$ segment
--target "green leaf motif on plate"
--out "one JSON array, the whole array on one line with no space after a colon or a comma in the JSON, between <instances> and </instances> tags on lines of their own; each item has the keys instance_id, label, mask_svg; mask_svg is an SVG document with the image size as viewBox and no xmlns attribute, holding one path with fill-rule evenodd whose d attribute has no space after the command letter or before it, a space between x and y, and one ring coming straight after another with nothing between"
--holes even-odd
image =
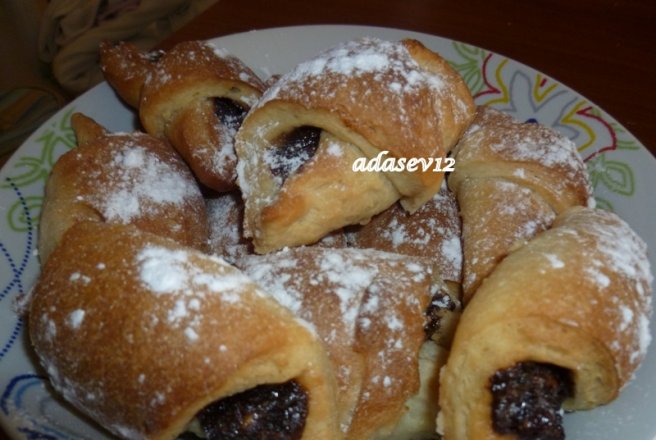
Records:
<instances>
[{"instance_id":1,"label":"green leaf motif on plate","mask_svg":"<svg viewBox=\"0 0 656 440\"><path fill-rule=\"evenodd\" d=\"M10 207L7 213L7 225L15 232L25 233L30 230L34 229L34 220L38 219L43 202L43 196L30 196L16 202Z\"/></svg>"},{"instance_id":2,"label":"green leaf motif on plate","mask_svg":"<svg viewBox=\"0 0 656 440\"><path fill-rule=\"evenodd\" d=\"M635 180L633 172L630 166L623 162L606 160L606 154L602 154L592 159L588 163L588 168L593 188L596 190L598 185L602 185L612 192L618 194L625 196L632 196L635 191Z\"/></svg>"},{"instance_id":3,"label":"green leaf motif on plate","mask_svg":"<svg viewBox=\"0 0 656 440\"><path fill-rule=\"evenodd\" d=\"M452 67L458 71L463 78L474 96L484 88L483 65L488 54L486 51L480 48L462 43L454 42L453 44L456 51L463 59L459 61L449 61Z\"/></svg>"},{"instance_id":4,"label":"green leaf motif on plate","mask_svg":"<svg viewBox=\"0 0 656 440\"><path fill-rule=\"evenodd\" d=\"M20 156L12 168L17 172L9 178L14 185L19 188L27 186L39 181L45 182L56 160L62 153L71 149L76 145L75 136L71 126L70 118L75 109L71 108L64 114L60 120L53 122L51 127L43 132L34 142L41 144L40 154L37 156ZM0 188L9 188L11 185L7 182L1 182Z\"/></svg>"}]
</instances>

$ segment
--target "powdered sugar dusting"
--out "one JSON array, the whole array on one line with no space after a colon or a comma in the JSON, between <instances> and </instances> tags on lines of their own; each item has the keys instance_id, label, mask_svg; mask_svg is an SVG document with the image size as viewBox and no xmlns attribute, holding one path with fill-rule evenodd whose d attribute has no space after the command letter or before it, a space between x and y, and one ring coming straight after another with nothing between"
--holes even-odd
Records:
<instances>
[{"instance_id":1,"label":"powdered sugar dusting","mask_svg":"<svg viewBox=\"0 0 656 440\"><path fill-rule=\"evenodd\" d=\"M464 162L492 155L495 159L511 162L518 167L512 174L520 181L529 177L529 167L537 163L545 169L555 169L562 178L551 183L563 188L582 190L582 203L593 203L592 190L585 165L574 143L564 135L553 129L542 124L518 121L508 114L487 106L480 106L475 120L463 137L462 147L457 156L457 161Z\"/></svg>"},{"instance_id":2,"label":"powdered sugar dusting","mask_svg":"<svg viewBox=\"0 0 656 440\"><path fill-rule=\"evenodd\" d=\"M201 315L197 312L201 309L207 290L212 294L220 295L222 301L231 304L239 303L241 296L245 290L252 285L250 279L240 272L233 269L220 273L209 273L191 261L189 250L177 250L154 245L147 245L141 249L135 258L141 283L151 292L156 295L170 297L169 306L166 316L166 323L175 328L180 328L189 342L195 342L198 338L198 327L201 321ZM206 256L215 263L228 268L228 264L218 258Z\"/></svg>"},{"instance_id":3,"label":"powdered sugar dusting","mask_svg":"<svg viewBox=\"0 0 656 440\"><path fill-rule=\"evenodd\" d=\"M300 64L292 71L281 77L280 81L266 92L260 104L277 97L282 83L302 82L328 74L333 74L344 77L359 76L367 74L372 74L381 81L384 77L390 93L412 93L423 87L428 87L440 92L444 86L443 80L435 75L427 73L411 58L408 52L402 44L370 38L365 38L344 43L326 51L311 59Z\"/></svg>"},{"instance_id":4,"label":"powdered sugar dusting","mask_svg":"<svg viewBox=\"0 0 656 440\"><path fill-rule=\"evenodd\" d=\"M631 229L629 225L613 213L600 210L580 209L569 215L573 227L559 226L557 231L577 240L581 240L584 256L588 265L583 273L587 281L596 285L606 299L607 313L611 316L620 338L627 338L631 341L629 361L634 370L645 355L651 339L649 328L649 320L652 314L652 303L651 286L653 279L644 241ZM627 347L618 341L607 341L613 351L626 352ZM622 359L621 355L617 354L615 359ZM622 371L619 365L617 371Z\"/></svg>"},{"instance_id":5,"label":"powdered sugar dusting","mask_svg":"<svg viewBox=\"0 0 656 440\"><path fill-rule=\"evenodd\" d=\"M423 260L369 249L295 248L261 256L254 255L246 257L237 264L269 294L315 328L320 338L331 348L328 353L336 354L339 387L344 393L353 385L350 378L354 373L349 365L339 364L340 355L348 346L365 356L367 375L360 398L364 406L368 405L367 396L382 393L388 396L397 396L404 388L405 375L399 376L398 365L407 365L417 358L418 348L413 345L417 341L423 341L424 312L431 298L432 266Z\"/></svg>"},{"instance_id":6,"label":"powdered sugar dusting","mask_svg":"<svg viewBox=\"0 0 656 440\"><path fill-rule=\"evenodd\" d=\"M379 215L366 225L350 230L348 234L349 245L360 248L370 248L429 258L437 264L440 274L443 279L460 282L462 266L461 227L457 204L454 196L444 184L439 192L416 212L411 215L397 205Z\"/></svg>"},{"instance_id":7,"label":"powdered sugar dusting","mask_svg":"<svg viewBox=\"0 0 656 440\"><path fill-rule=\"evenodd\" d=\"M248 239L244 238L242 229L243 215L243 204L241 200L241 196L237 193L230 193L219 197L207 200L207 206L208 220L210 232L209 244L212 252L224 258L229 262L233 263L246 255L253 253L252 245Z\"/></svg>"},{"instance_id":8,"label":"powdered sugar dusting","mask_svg":"<svg viewBox=\"0 0 656 440\"><path fill-rule=\"evenodd\" d=\"M157 154L138 144L138 136L135 142L122 137L117 139L119 145L115 145L115 151L112 161L106 165L103 171L106 175L106 181L111 183L103 191L92 196L105 219L112 222L127 223L140 216L173 205L180 206L199 195L197 186L191 179L169 164L163 161Z\"/></svg>"}]
</instances>

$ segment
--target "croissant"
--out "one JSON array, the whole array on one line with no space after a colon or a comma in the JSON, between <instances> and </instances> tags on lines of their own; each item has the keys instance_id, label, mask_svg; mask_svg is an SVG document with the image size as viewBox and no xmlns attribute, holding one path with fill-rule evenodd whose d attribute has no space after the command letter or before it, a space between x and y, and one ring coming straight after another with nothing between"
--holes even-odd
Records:
<instances>
[{"instance_id":1,"label":"croissant","mask_svg":"<svg viewBox=\"0 0 656 440\"><path fill-rule=\"evenodd\" d=\"M55 390L82 412L120 438L173 439L187 430L202 438L297 439L338 439L342 437L335 419L335 388L332 368L322 344L308 326L270 298L240 271L219 259L127 225L82 222L71 227L44 266L33 291L29 311L29 335L35 351Z\"/></svg>"},{"instance_id":2,"label":"croissant","mask_svg":"<svg viewBox=\"0 0 656 440\"><path fill-rule=\"evenodd\" d=\"M313 243L329 232L350 224L366 223L370 218L399 200L406 210L414 212L437 192L443 179L443 173L434 171L432 166L427 170L364 172L353 171L357 160L381 158L387 154L389 159L444 158L470 122L474 112L473 100L463 80L441 57L413 39L395 43L366 38L344 43L300 64L270 87L244 120L235 140L235 147L239 158L238 183L245 199L245 235L252 238L256 252L264 253L284 247Z\"/></svg>"},{"instance_id":3,"label":"croissant","mask_svg":"<svg viewBox=\"0 0 656 440\"><path fill-rule=\"evenodd\" d=\"M610 212L575 206L559 215L551 228L508 255L483 282L476 294L465 308L456 331L449 358L441 376L440 397L440 422L446 439L459 439L526 438L563 439L564 435L560 407L569 410L589 409L610 402L632 377L645 355L650 338L649 321L652 312L650 284L652 280L645 244L624 221Z\"/></svg>"},{"instance_id":4,"label":"croissant","mask_svg":"<svg viewBox=\"0 0 656 440\"><path fill-rule=\"evenodd\" d=\"M437 410L436 386L439 369L444 361L458 311L457 302L442 285L431 262L427 260L372 250L301 247L268 254L247 256L237 263L240 268L298 316L310 323L326 346L337 377L338 393L338 419L347 439L391 438L396 439L424 438L434 436Z\"/></svg>"},{"instance_id":5,"label":"croissant","mask_svg":"<svg viewBox=\"0 0 656 440\"><path fill-rule=\"evenodd\" d=\"M259 98L265 87L256 74L237 58L205 42L192 41L180 43L167 52L142 55L135 46L127 43L115 45L105 44L101 46L101 66L105 77L121 97L138 110L141 122L146 131L155 136L168 139L186 161L200 182L209 188L221 192L235 189L236 159L233 142L235 134L248 110Z\"/></svg>"},{"instance_id":6,"label":"croissant","mask_svg":"<svg viewBox=\"0 0 656 440\"><path fill-rule=\"evenodd\" d=\"M187 166L170 146L158 139L143 133L111 133L91 119L79 113L74 113L71 120L79 145L61 156L54 165L46 184L43 207L40 215L38 247L41 261L45 261L58 244L66 230L79 221L89 220L114 223L130 223L146 231L169 237L182 244L204 250L208 237L207 216L204 201L194 178Z\"/></svg>"},{"instance_id":7,"label":"croissant","mask_svg":"<svg viewBox=\"0 0 656 440\"><path fill-rule=\"evenodd\" d=\"M465 304L469 301L482 281L514 246L521 245L539 232L549 228L556 215L573 206L585 206L592 202L591 189L586 168L573 142L554 130L538 123L521 123L509 115L489 107L480 106L472 124L454 149L455 169L448 177L449 188L456 194L462 219L463 271L463 295Z\"/></svg>"},{"instance_id":8,"label":"croissant","mask_svg":"<svg viewBox=\"0 0 656 440\"><path fill-rule=\"evenodd\" d=\"M406 213L398 203L374 217L369 223L350 228L347 233L347 240L349 245L356 248L368 248L431 259L438 270L441 279L455 286L461 284L462 263L461 226L457 202L452 192L444 184L433 198L428 201L413 214Z\"/></svg>"}]
</instances>

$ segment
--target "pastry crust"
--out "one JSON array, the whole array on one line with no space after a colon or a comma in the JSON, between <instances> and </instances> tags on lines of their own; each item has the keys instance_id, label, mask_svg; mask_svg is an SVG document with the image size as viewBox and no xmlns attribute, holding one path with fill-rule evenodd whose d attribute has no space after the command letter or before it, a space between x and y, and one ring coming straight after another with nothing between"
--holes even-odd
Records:
<instances>
[{"instance_id":1,"label":"pastry crust","mask_svg":"<svg viewBox=\"0 0 656 440\"><path fill-rule=\"evenodd\" d=\"M369 248L430 259L435 264L442 279L457 285L461 284L462 267L461 226L457 203L454 195L444 184L435 196L414 213L410 215L397 204L377 215L366 225L349 228L347 236L349 246L359 248Z\"/></svg>"},{"instance_id":2,"label":"pastry crust","mask_svg":"<svg viewBox=\"0 0 656 440\"><path fill-rule=\"evenodd\" d=\"M523 123L500 111L486 106L480 106L472 124L454 149L455 170L448 178L449 187L457 196L462 219L463 265L463 291L465 303L469 301L482 281L514 246L521 245L543 230L548 229L556 215L573 206L584 206L594 203L586 168L573 142L554 130L538 123Z\"/></svg>"},{"instance_id":3,"label":"pastry crust","mask_svg":"<svg viewBox=\"0 0 656 440\"><path fill-rule=\"evenodd\" d=\"M168 139L189 165L199 181L211 189L221 192L235 190L236 162L233 140L242 116L220 115L221 111L216 108L216 99L228 102L233 112L244 113L258 100L266 86L253 71L237 58L205 42L190 41L180 43L153 61L145 54L141 54L135 46L124 43L114 46L106 45L101 48L101 65L108 81L127 102L138 110L141 122L147 132L155 136Z\"/></svg>"},{"instance_id":4,"label":"pastry crust","mask_svg":"<svg viewBox=\"0 0 656 440\"><path fill-rule=\"evenodd\" d=\"M43 263L58 244L66 230L79 221L91 220L101 222L132 224L143 230L171 238L182 244L204 250L207 246L208 232L205 204L194 177L176 152L165 142L144 133L110 133L90 118L76 112L72 117L72 125L80 145L61 156L54 166L45 187L45 196L39 224L39 254Z\"/></svg>"},{"instance_id":5,"label":"pastry crust","mask_svg":"<svg viewBox=\"0 0 656 440\"><path fill-rule=\"evenodd\" d=\"M424 330L427 309L440 282L430 260L371 250L311 248L301 247L259 256L249 256L237 263L245 272L297 315L315 328L333 362L338 384L338 417L347 439L387 438L407 410L406 404L420 389L419 354L424 343L432 346L424 355L424 386L432 382L443 360L436 343L428 340ZM438 403L427 398L431 393L425 390L424 397L414 400L414 416L423 419L411 431L413 435L434 431L434 418L437 412L429 413ZM406 433L410 430L407 425L400 430Z\"/></svg>"},{"instance_id":6,"label":"pastry crust","mask_svg":"<svg viewBox=\"0 0 656 440\"><path fill-rule=\"evenodd\" d=\"M263 253L289 245L307 244L317 240L328 232L349 224L364 223L399 199L406 210L413 212L436 193L444 175L433 170L409 172L354 172L353 165L356 158L373 159L386 150L391 158L444 158L470 122L474 111L473 100L464 82L441 57L412 39L394 43L373 39L362 39L343 44L299 65L267 90L258 104L248 115L236 139L236 147L239 158L238 179L246 201L245 234L253 237L256 251ZM308 162L293 165L289 178L277 176L272 170L277 155L286 147L279 140L300 127L313 127L321 130L322 145ZM319 197L300 189L324 189ZM296 156L287 161L301 160Z\"/></svg>"},{"instance_id":7,"label":"pastry crust","mask_svg":"<svg viewBox=\"0 0 656 440\"><path fill-rule=\"evenodd\" d=\"M333 373L321 343L307 326L261 291L248 277L221 260L181 246L170 240L140 231L130 226L83 222L72 227L46 264L34 289L29 314L29 334L35 350L55 389L77 408L117 435L126 438L175 439L204 406L228 396L264 384L277 384L294 379L308 394L308 412L302 439L341 439L335 418Z\"/></svg>"},{"instance_id":8,"label":"pastry crust","mask_svg":"<svg viewBox=\"0 0 656 440\"><path fill-rule=\"evenodd\" d=\"M644 357L650 339L648 326L651 313L651 275L644 242L620 219L612 213L588 208L574 207L560 215L551 229L540 234L526 245L510 253L482 284L477 293L465 309L458 326L450 355L441 378L440 405L445 437L451 439L505 438L492 429L492 419L490 381L495 372L525 361L551 364L570 370L575 394L562 405L569 410L587 409L610 402L630 379Z\"/></svg>"},{"instance_id":9,"label":"pastry crust","mask_svg":"<svg viewBox=\"0 0 656 440\"><path fill-rule=\"evenodd\" d=\"M121 98L131 107L138 108L143 85L148 77L152 72L158 59L163 55L163 51L155 51L147 53L142 52L132 43L120 41L115 43L111 42L102 42L99 48L100 64L103 75L107 81Z\"/></svg>"}]
</instances>

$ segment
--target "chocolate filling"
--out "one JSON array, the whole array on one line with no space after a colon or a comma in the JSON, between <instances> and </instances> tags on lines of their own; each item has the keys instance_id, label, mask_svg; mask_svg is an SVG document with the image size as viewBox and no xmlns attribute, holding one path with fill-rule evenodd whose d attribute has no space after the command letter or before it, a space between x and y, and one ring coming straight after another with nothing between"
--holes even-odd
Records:
<instances>
[{"instance_id":1,"label":"chocolate filling","mask_svg":"<svg viewBox=\"0 0 656 440\"><path fill-rule=\"evenodd\" d=\"M308 413L308 394L298 382L292 380L281 384L265 384L220 400L209 405L198 413L198 418L204 432L208 439L235 440L296 440L302 437Z\"/></svg>"},{"instance_id":2,"label":"chocolate filling","mask_svg":"<svg viewBox=\"0 0 656 440\"><path fill-rule=\"evenodd\" d=\"M427 339L431 339L441 328L442 324L442 318L445 311L454 312L457 306L449 294L443 289L439 289L433 296L430 303L427 308L426 313L426 322L424 326L424 329Z\"/></svg>"},{"instance_id":3,"label":"chocolate filling","mask_svg":"<svg viewBox=\"0 0 656 440\"><path fill-rule=\"evenodd\" d=\"M492 418L494 430L501 434L514 434L519 440L561 440L565 438L561 407L563 401L573 395L573 383L567 370L553 365L533 362L521 362L512 367L497 371L490 380L490 386L493 397L492 410Z\"/></svg>"},{"instance_id":4,"label":"chocolate filling","mask_svg":"<svg viewBox=\"0 0 656 440\"><path fill-rule=\"evenodd\" d=\"M229 98L213 98L214 106L214 111L222 124L229 130L237 131L241 125L247 113L247 110Z\"/></svg>"},{"instance_id":5,"label":"chocolate filling","mask_svg":"<svg viewBox=\"0 0 656 440\"><path fill-rule=\"evenodd\" d=\"M268 161L270 165L271 172L276 176L280 177L284 181L304 164L313 157L318 148L321 133L321 129L310 126L301 126L282 136L274 142L275 146L268 153Z\"/></svg>"}]
</instances>

